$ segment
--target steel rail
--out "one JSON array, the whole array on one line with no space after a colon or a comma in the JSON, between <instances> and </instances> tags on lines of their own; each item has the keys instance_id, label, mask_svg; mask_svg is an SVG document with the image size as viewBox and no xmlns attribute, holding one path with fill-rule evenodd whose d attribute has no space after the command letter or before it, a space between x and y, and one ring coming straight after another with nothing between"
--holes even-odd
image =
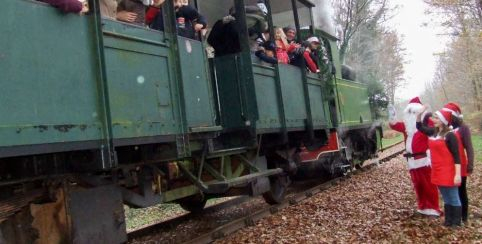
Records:
<instances>
[{"instance_id":1,"label":"steel rail","mask_svg":"<svg viewBox=\"0 0 482 244\"><path fill-rule=\"evenodd\" d=\"M286 199L280 204L269 206L245 216L236 219L228 223L218 227L195 238L185 243L210 243L214 241L225 237L230 234L248 226L254 226L257 221L263 218L276 213L282 209L299 203L338 184L351 176L364 172L381 163L389 161L404 152L404 150L398 150L382 158L371 160L360 169L350 172L350 174L327 181L303 191L297 193ZM128 239L133 240L142 237L148 236L158 230L165 228L171 228L180 224L190 219L190 218L195 215L188 213L160 222L144 226L128 232ZM250 197L240 197L207 207L201 214L210 213L235 205L248 201ZM403 143L399 142L382 149L382 151L390 149Z\"/></svg>"},{"instance_id":2,"label":"steel rail","mask_svg":"<svg viewBox=\"0 0 482 244\"><path fill-rule=\"evenodd\" d=\"M139 227L128 232L128 239L131 240L146 236L158 230L165 228L172 228L188 220L196 214L192 213L187 213L185 214L179 215L166 220L161 221ZM205 208L200 215L215 212L229 207L234 205L238 205L249 200L249 196L241 196L216 204L210 206Z\"/></svg>"},{"instance_id":3,"label":"steel rail","mask_svg":"<svg viewBox=\"0 0 482 244\"><path fill-rule=\"evenodd\" d=\"M387 162L396 157L404 152L404 150L398 150L389 155L365 165L361 170L356 170L346 176L336 178L301 192L290 198L286 199L282 203L264 208L248 215L237 219L199 236L185 243L192 244L199 244L210 243L222 238L243 228L250 226L254 226L257 221L278 212L282 209L292 205L295 205L311 197L328 189L333 186L338 185L340 181L344 181L353 174L356 174L367 171L373 167L380 164L380 163ZM401 142L384 149L389 149L401 144Z\"/></svg>"}]
</instances>

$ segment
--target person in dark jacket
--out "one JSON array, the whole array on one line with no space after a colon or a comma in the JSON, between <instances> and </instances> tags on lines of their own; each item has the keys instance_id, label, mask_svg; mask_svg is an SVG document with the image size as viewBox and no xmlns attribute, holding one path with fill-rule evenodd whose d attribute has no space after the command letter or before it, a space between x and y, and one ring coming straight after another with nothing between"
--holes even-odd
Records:
<instances>
[{"instance_id":1,"label":"person in dark jacket","mask_svg":"<svg viewBox=\"0 0 482 244\"><path fill-rule=\"evenodd\" d=\"M179 35L185 37L192 39L195 39L197 33L207 27L207 19L203 16L193 7L189 5L184 5L181 0L173 0L176 14L176 24L177 30ZM164 29L164 24L163 19L162 12L161 9L152 22L150 28L163 31Z\"/></svg>"},{"instance_id":2,"label":"person in dark jacket","mask_svg":"<svg viewBox=\"0 0 482 244\"><path fill-rule=\"evenodd\" d=\"M207 40L208 44L214 48L216 57L233 54L241 52L241 45L239 39L239 35L238 26L234 17L235 16L228 15L221 19L216 22L213 27L209 35Z\"/></svg>"},{"instance_id":3,"label":"person in dark jacket","mask_svg":"<svg viewBox=\"0 0 482 244\"><path fill-rule=\"evenodd\" d=\"M88 12L89 10L87 0L39 0L39 1L47 3L54 7L58 8L60 10L65 13L76 13L83 14Z\"/></svg>"},{"instance_id":4,"label":"person in dark jacket","mask_svg":"<svg viewBox=\"0 0 482 244\"><path fill-rule=\"evenodd\" d=\"M303 62L305 67L309 71L313 73L320 73L317 62L318 58L317 54L317 50L320 46L320 40L316 37L311 37L302 43L301 47L293 51L293 53L290 57L290 63L303 69Z\"/></svg>"},{"instance_id":5,"label":"person in dark jacket","mask_svg":"<svg viewBox=\"0 0 482 244\"><path fill-rule=\"evenodd\" d=\"M450 112L452 115L452 125L459 142L459 151L461 163L461 175L462 177L461 184L459 188L459 194L462 206L462 221L467 223L468 219L468 198L466 185L467 183L467 177L473 172L474 164L474 154L473 145L472 145L470 128L463 122L463 116L460 107L455 103L450 102L444 106L443 110Z\"/></svg>"},{"instance_id":6,"label":"person in dark jacket","mask_svg":"<svg viewBox=\"0 0 482 244\"><path fill-rule=\"evenodd\" d=\"M258 51L255 52L255 54L258 58L264 62L272 64L276 64L278 63L278 59L276 57L276 48L277 48L275 43L271 41L268 41L264 43L262 47L260 47Z\"/></svg>"},{"instance_id":7,"label":"person in dark jacket","mask_svg":"<svg viewBox=\"0 0 482 244\"><path fill-rule=\"evenodd\" d=\"M458 187L461 183L461 167L458 142L456 135L450 128L451 120L452 116L450 112L441 110L436 112L433 118L434 127L430 127L422 123L421 118L422 114L426 111L426 106L418 113L417 118L416 129L429 136L429 146L432 170L431 173L431 182L438 187L444 201L445 220L444 225L452 227L461 225L462 210Z\"/></svg>"}]
</instances>

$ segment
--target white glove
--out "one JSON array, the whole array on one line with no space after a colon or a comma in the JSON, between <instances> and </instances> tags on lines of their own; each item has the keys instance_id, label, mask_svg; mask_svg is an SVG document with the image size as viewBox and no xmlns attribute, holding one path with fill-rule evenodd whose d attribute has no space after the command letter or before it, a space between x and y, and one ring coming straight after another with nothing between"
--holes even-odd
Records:
<instances>
[{"instance_id":1,"label":"white glove","mask_svg":"<svg viewBox=\"0 0 482 244\"><path fill-rule=\"evenodd\" d=\"M387 109L388 111L388 116L389 122L392 122L396 121L396 116L397 118L396 111L393 105L388 105Z\"/></svg>"}]
</instances>

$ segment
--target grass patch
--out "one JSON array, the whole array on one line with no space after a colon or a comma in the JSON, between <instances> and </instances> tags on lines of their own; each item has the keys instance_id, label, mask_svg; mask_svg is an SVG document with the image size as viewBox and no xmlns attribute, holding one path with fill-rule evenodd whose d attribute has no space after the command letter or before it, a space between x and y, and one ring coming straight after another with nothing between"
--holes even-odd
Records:
<instances>
[{"instance_id":1,"label":"grass patch","mask_svg":"<svg viewBox=\"0 0 482 244\"><path fill-rule=\"evenodd\" d=\"M479 163L480 164L482 164L482 134L472 134L472 140L474 151L475 157L475 161Z\"/></svg>"},{"instance_id":2,"label":"grass patch","mask_svg":"<svg viewBox=\"0 0 482 244\"><path fill-rule=\"evenodd\" d=\"M390 138L382 138L382 145L384 148L395 144L400 142L403 141L403 135L401 133L397 133L397 135Z\"/></svg>"}]
</instances>

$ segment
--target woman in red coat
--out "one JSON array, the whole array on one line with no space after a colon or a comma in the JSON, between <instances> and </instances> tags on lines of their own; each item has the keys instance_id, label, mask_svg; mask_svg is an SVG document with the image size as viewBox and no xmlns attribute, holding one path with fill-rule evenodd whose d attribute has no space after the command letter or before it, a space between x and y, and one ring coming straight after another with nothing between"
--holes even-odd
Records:
<instances>
[{"instance_id":1,"label":"woman in red coat","mask_svg":"<svg viewBox=\"0 0 482 244\"><path fill-rule=\"evenodd\" d=\"M418 114L416 128L429 137L429 146L432 170L431 179L432 183L438 187L444 201L445 219L445 226L461 226L462 209L458 189L461 183L461 166L460 161L458 140L455 134L450 127L452 116L450 112L442 110L434 113L433 123L435 127L428 127L421 122L421 116L427 107L425 105L423 110Z\"/></svg>"},{"instance_id":2,"label":"woman in red coat","mask_svg":"<svg viewBox=\"0 0 482 244\"><path fill-rule=\"evenodd\" d=\"M461 110L459 106L455 103L447 103L442 110L449 111L452 115L452 124L455 133L459 141L459 151L461 163L461 172L462 180L461 184L459 188L459 194L462 205L462 221L467 223L468 217L468 198L466 185L467 183L467 177L473 172L474 162L474 154L473 145L472 145L470 128L463 122L463 118Z\"/></svg>"}]
</instances>

